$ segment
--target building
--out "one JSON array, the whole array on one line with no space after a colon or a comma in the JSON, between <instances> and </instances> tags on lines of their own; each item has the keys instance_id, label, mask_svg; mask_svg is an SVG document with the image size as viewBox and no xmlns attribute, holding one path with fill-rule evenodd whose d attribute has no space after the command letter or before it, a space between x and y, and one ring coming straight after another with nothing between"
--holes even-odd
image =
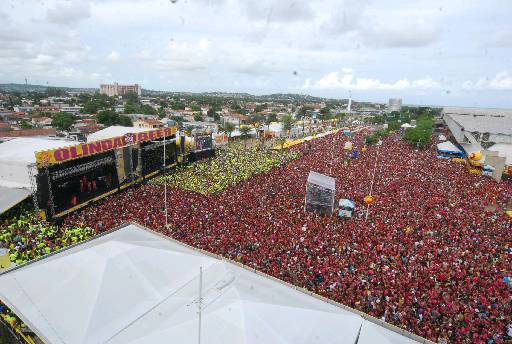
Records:
<instances>
[{"instance_id":1,"label":"building","mask_svg":"<svg viewBox=\"0 0 512 344\"><path fill-rule=\"evenodd\" d=\"M402 99L400 98L390 98L388 104L388 112L395 112L393 111L399 112L401 109L402 103Z\"/></svg>"},{"instance_id":2,"label":"building","mask_svg":"<svg viewBox=\"0 0 512 344\"><path fill-rule=\"evenodd\" d=\"M100 92L101 94L105 94L109 96L116 96L123 95L129 93L134 93L138 95L139 97L141 94L141 89L140 85L136 84L132 85L120 85L117 83L113 83L115 84L104 84L100 85Z\"/></svg>"},{"instance_id":3,"label":"building","mask_svg":"<svg viewBox=\"0 0 512 344\"><path fill-rule=\"evenodd\" d=\"M134 127L137 128L146 128L151 129L162 128L164 127L164 123L161 122L161 121L154 119L141 119L134 122L133 123Z\"/></svg>"},{"instance_id":4,"label":"building","mask_svg":"<svg viewBox=\"0 0 512 344\"><path fill-rule=\"evenodd\" d=\"M7 139L5 138L28 137L55 137L57 133L55 128L35 128L33 129L24 129L18 130L2 131L0 134L0 141L2 138Z\"/></svg>"},{"instance_id":5,"label":"building","mask_svg":"<svg viewBox=\"0 0 512 344\"><path fill-rule=\"evenodd\" d=\"M453 107L444 107L442 113L443 120L450 131L455 141L465 150L468 155L474 152L482 152L484 159L490 152L494 152L500 157L505 158L505 166L512 170L512 109L495 109L475 108Z\"/></svg>"}]
</instances>

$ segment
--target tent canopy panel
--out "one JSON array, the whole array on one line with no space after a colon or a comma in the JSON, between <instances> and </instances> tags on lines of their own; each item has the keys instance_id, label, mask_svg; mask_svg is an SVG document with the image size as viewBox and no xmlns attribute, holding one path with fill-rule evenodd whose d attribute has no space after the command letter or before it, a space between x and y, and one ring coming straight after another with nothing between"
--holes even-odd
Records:
<instances>
[{"instance_id":1,"label":"tent canopy panel","mask_svg":"<svg viewBox=\"0 0 512 344\"><path fill-rule=\"evenodd\" d=\"M0 274L0 298L47 343L149 343L174 341L180 343L197 343L200 268L202 268L202 341L209 344L254 343L354 343L365 321L359 314L309 295L278 281L218 258L193 249L135 225L128 225L119 229L37 261ZM368 336L382 343L393 331L375 324L379 331Z\"/></svg>"},{"instance_id":2,"label":"tent canopy panel","mask_svg":"<svg viewBox=\"0 0 512 344\"><path fill-rule=\"evenodd\" d=\"M13 207L30 196L30 191L24 189L12 188L4 187L0 186L0 214L1 214Z\"/></svg>"}]
</instances>

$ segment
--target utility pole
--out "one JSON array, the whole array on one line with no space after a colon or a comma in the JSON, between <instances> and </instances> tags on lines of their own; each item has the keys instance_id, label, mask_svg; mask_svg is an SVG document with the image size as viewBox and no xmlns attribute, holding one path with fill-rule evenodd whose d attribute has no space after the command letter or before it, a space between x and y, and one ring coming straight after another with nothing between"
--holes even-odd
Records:
<instances>
[{"instance_id":1,"label":"utility pole","mask_svg":"<svg viewBox=\"0 0 512 344\"><path fill-rule=\"evenodd\" d=\"M380 146L378 143L377 149L375 163L372 179L370 189L369 196L373 195L372 194L373 187L375 175L376 169L377 167L378 155L380 147ZM367 208L365 217L365 221L368 219L369 211L370 204L367 204Z\"/></svg>"},{"instance_id":2,"label":"utility pole","mask_svg":"<svg viewBox=\"0 0 512 344\"><path fill-rule=\"evenodd\" d=\"M167 199L167 188L166 169L166 142L165 129L164 131L164 145L163 152L164 158L163 156L163 161L164 167L163 165L164 175L164 198L165 216L165 227L167 230L168 226L168 218Z\"/></svg>"},{"instance_id":3,"label":"utility pole","mask_svg":"<svg viewBox=\"0 0 512 344\"><path fill-rule=\"evenodd\" d=\"M200 267L199 278L199 290L198 309L198 344L201 344L201 336L202 316L202 267Z\"/></svg>"}]
</instances>

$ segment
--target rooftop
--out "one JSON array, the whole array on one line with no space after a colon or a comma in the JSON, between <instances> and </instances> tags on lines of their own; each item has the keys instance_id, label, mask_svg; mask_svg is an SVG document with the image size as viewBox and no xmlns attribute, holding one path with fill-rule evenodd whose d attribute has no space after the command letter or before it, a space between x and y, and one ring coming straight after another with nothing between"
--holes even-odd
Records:
<instances>
[{"instance_id":1,"label":"rooftop","mask_svg":"<svg viewBox=\"0 0 512 344\"><path fill-rule=\"evenodd\" d=\"M462 127L463 127L465 131L474 132L498 134L512 135L512 116L505 115L476 115L460 114L446 113L444 114L450 117Z\"/></svg>"}]
</instances>

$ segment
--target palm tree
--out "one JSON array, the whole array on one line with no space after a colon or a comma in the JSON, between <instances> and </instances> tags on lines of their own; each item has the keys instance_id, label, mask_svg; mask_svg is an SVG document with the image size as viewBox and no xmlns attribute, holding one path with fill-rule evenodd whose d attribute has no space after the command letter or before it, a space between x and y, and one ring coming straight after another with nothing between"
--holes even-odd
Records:
<instances>
[{"instance_id":1,"label":"palm tree","mask_svg":"<svg viewBox=\"0 0 512 344\"><path fill-rule=\"evenodd\" d=\"M244 140L244 149L246 149L246 145L247 139L251 130L252 129L248 126L245 126L245 125L241 127L240 128L241 135Z\"/></svg>"},{"instance_id":2,"label":"palm tree","mask_svg":"<svg viewBox=\"0 0 512 344\"><path fill-rule=\"evenodd\" d=\"M291 114L287 114L283 116L282 121L283 131L288 132L288 137L290 136L290 132L292 128L294 121L294 119Z\"/></svg>"},{"instance_id":3,"label":"palm tree","mask_svg":"<svg viewBox=\"0 0 512 344\"><path fill-rule=\"evenodd\" d=\"M228 142L231 138L231 135L234 130L235 130L235 126L234 124L230 122L226 122L223 127L224 133L225 131L228 135Z\"/></svg>"}]
</instances>

